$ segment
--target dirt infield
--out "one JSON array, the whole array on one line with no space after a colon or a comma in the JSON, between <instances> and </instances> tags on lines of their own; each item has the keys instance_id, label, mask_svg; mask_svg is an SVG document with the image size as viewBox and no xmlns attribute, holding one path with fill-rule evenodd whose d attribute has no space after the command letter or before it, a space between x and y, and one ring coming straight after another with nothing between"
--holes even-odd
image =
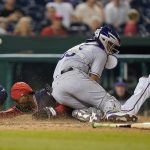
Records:
<instances>
[{"instance_id":1,"label":"dirt infield","mask_svg":"<svg viewBox=\"0 0 150 150\"><path fill-rule=\"evenodd\" d=\"M32 120L32 119L31 115L23 115L14 118L8 119L1 119L0 122L0 130L93 130L90 124L86 123L80 122L77 120L69 118L59 118L46 121L38 121ZM139 117L139 122L150 122L150 117ZM98 130L109 130L109 128L102 128L100 129L95 129ZM130 129L125 129L128 130L132 130ZM118 129L121 130L123 129ZM136 130L138 129L133 129ZM110 130L112 130L111 128Z\"/></svg>"},{"instance_id":2,"label":"dirt infield","mask_svg":"<svg viewBox=\"0 0 150 150\"><path fill-rule=\"evenodd\" d=\"M82 123L77 120L68 118L60 118L49 120L41 121L37 121L32 119L31 115L24 115L9 119L4 119L0 120L0 130L52 130L62 129L66 130L71 129L77 129L81 128L85 129L89 128L89 124L85 123Z\"/></svg>"},{"instance_id":3,"label":"dirt infield","mask_svg":"<svg viewBox=\"0 0 150 150\"><path fill-rule=\"evenodd\" d=\"M0 150L28 150L26 149L35 150L49 150L47 149L54 150L95 150L99 149L106 150L117 150L115 149L124 150L135 150L133 149L140 150L146 150L150 149L149 138L150 140L150 130L145 130L126 128L97 128L93 129L90 124L80 122L74 119L66 118L55 119L47 121L38 121L32 120L31 115L24 115L14 118L10 119L0 120ZM146 122L150 121L150 118L141 117L139 122Z\"/></svg>"}]
</instances>

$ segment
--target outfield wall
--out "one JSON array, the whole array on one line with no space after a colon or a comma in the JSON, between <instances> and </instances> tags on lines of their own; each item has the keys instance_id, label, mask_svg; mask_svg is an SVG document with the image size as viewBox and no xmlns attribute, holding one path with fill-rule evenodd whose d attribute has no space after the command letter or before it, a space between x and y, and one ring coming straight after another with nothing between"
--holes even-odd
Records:
<instances>
[{"instance_id":1,"label":"outfield wall","mask_svg":"<svg viewBox=\"0 0 150 150\"><path fill-rule=\"evenodd\" d=\"M61 38L37 37L27 37L7 36L0 36L1 40L0 41L0 54L3 53L47 53L53 54L60 53L58 54L62 53L71 47L75 45L85 41L88 38L84 36L73 36L69 37ZM121 37L121 42L120 53L123 54L141 54L145 53L150 54L150 39L149 37L143 38L137 37L133 38ZM2 44L1 42L2 40Z\"/></svg>"}]
</instances>

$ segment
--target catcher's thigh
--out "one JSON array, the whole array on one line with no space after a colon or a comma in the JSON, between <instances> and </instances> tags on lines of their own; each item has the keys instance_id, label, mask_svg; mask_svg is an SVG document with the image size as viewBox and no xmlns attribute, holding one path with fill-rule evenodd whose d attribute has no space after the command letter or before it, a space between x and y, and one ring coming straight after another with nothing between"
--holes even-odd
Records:
<instances>
[{"instance_id":1,"label":"catcher's thigh","mask_svg":"<svg viewBox=\"0 0 150 150\"><path fill-rule=\"evenodd\" d=\"M93 107L102 110L104 113L108 111L112 111L118 107L118 105L120 106L114 97L113 97L106 92L97 82L90 79L89 76L82 72L75 72L71 71L62 75L58 80L53 83L53 92L52 94L56 100L60 103L76 109L79 109L85 107Z\"/></svg>"},{"instance_id":2,"label":"catcher's thigh","mask_svg":"<svg viewBox=\"0 0 150 150\"><path fill-rule=\"evenodd\" d=\"M89 105L80 101L76 98L75 98L61 89L58 85L57 87L54 88L52 94L54 98L55 98L57 102L64 105L74 109L81 109L88 108L89 106Z\"/></svg>"}]
</instances>

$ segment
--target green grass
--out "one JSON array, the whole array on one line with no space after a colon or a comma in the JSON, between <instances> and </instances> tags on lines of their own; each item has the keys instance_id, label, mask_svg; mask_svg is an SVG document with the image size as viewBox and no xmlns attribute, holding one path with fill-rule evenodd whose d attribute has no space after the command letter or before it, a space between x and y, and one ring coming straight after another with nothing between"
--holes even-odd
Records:
<instances>
[{"instance_id":1,"label":"green grass","mask_svg":"<svg viewBox=\"0 0 150 150\"><path fill-rule=\"evenodd\" d=\"M142 132L138 131L133 131L119 130L114 130L110 131L106 130L95 130L91 131L0 131L0 150L131 150L129 149L136 150L150 150L150 131L146 131Z\"/></svg>"}]
</instances>

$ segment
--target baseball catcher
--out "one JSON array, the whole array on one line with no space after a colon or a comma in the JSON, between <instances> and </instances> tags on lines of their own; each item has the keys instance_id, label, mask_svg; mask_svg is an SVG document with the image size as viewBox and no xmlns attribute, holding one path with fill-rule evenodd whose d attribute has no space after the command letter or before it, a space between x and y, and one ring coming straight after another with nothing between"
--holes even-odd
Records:
<instances>
[{"instance_id":1,"label":"baseball catcher","mask_svg":"<svg viewBox=\"0 0 150 150\"><path fill-rule=\"evenodd\" d=\"M32 113L32 115L34 119L47 119L55 116L61 114L65 114L68 109L64 106L57 103L51 94L51 87L48 85L46 85L44 89L38 90L34 92L32 88L27 84L24 82L18 82L14 84L11 89L11 95L12 99L16 102L16 105L9 109L5 111L1 111L0 114L0 118L5 118L12 117L23 114Z\"/></svg>"},{"instance_id":2,"label":"baseball catcher","mask_svg":"<svg viewBox=\"0 0 150 150\"><path fill-rule=\"evenodd\" d=\"M76 118L83 121L97 121L103 119L110 121L136 121L137 119L136 115L144 101L150 96L150 77L144 77L140 78L139 82L134 92L133 97L132 95L122 107L119 102L116 98L107 93L102 86L98 84L104 69L112 69L116 67L117 63L117 58L118 50L115 49L116 46L120 46L120 38L118 34L112 27L108 26L103 26L95 31L93 38L68 50L62 57L57 65L53 76L54 80L52 86L53 90L52 95L56 99L58 103L65 105L74 109L72 115Z\"/></svg>"}]
</instances>

